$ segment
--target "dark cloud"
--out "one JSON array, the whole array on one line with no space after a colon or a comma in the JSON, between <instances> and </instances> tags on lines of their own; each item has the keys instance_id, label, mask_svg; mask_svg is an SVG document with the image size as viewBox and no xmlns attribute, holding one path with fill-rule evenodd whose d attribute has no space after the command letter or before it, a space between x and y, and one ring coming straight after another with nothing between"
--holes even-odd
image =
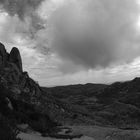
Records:
<instances>
[{"instance_id":1,"label":"dark cloud","mask_svg":"<svg viewBox=\"0 0 140 140\"><path fill-rule=\"evenodd\" d=\"M43 0L0 0L0 3L5 10L12 16L17 15L22 19L24 19L24 17L28 15L28 14L33 12L40 4Z\"/></svg>"},{"instance_id":2,"label":"dark cloud","mask_svg":"<svg viewBox=\"0 0 140 140\"><path fill-rule=\"evenodd\" d=\"M76 64L78 65L79 64L84 65L84 67L89 68L99 66L106 66L110 64L110 63L114 58L114 57L111 51L113 51L110 47L106 46L108 45L106 44L100 40L94 40L91 38L87 36L84 37L84 38L73 40L69 40L71 39L66 37L68 36L66 36L62 38L64 39L62 40L58 40L60 41L55 44L56 46L55 51L57 51L61 57L72 61ZM62 44L59 44L60 43Z\"/></svg>"},{"instance_id":3,"label":"dark cloud","mask_svg":"<svg viewBox=\"0 0 140 140\"><path fill-rule=\"evenodd\" d=\"M54 41L52 46L55 52L65 61L72 61L75 65L81 65L86 68L107 67L113 64L114 65L120 63L127 63L133 60L140 55L140 42L138 41L140 36L137 25L138 17L140 13L139 6L136 1L128 0L86 0L72 0L71 2L67 2L64 6L60 8L53 14L52 19L53 24L54 28Z\"/></svg>"}]
</instances>

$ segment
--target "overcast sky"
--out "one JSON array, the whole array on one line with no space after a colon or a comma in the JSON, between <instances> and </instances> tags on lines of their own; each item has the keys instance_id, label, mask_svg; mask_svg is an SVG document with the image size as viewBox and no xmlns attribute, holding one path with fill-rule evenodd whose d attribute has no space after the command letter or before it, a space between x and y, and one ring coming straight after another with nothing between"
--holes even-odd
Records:
<instances>
[{"instance_id":1,"label":"overcast sky","mask_svg":"<svg viewBox=\"0 0 140 140\"><path fill-rule=\"evenodd\" d=\"M18 47L21 53L22 57L24 70L29 72L30 76L44 86L63 85L83 83L110 83L115 81L128 80L140 75L140 0L11 0L0 0L0 41L5 44L7 50L10 51L13 46Z\"/></svg>"}]
</instances>

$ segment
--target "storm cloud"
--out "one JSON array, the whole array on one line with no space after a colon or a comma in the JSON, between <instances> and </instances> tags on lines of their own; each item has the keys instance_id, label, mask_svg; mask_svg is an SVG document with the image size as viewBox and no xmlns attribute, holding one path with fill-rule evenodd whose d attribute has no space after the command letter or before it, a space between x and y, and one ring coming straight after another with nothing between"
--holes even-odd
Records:
<instances>
[{"instance_id":1,"label":"storm cloud","mask_svg":"<svg viewBox=\"0 0 140 140\"><path fill-rule=\"evenodd\" d=\"M0 0L0 3L3 9L7 11L9 15L10 14L12 16L18 15L21 19L24 19L24 17L29 15L31 13L35 12L35 10L40 4L43 0L11 0L13 1L9 0Z\"/></svg>"},{"instance_id":2,"label":"storm cloud","mask_svg":"<svg viewBox=\"0 0 140 140\"><path fill-rule=\"evenodd\" d=\"M140 36L139 31L139 27L137 26L138 20L140 13L140 8L136 1L128 0L85 0L87 1L81 0L74 0L68 3L63 7L59 9L54 14L53 21L55 29L54 32L54 36L55 38L52 46L62 59L70 60L77 65L81 65L86 68L106 67L117 64L122 63L128 63L132 61L140 55L140 44L139 40Z\"/></svg>"}]
</instances>

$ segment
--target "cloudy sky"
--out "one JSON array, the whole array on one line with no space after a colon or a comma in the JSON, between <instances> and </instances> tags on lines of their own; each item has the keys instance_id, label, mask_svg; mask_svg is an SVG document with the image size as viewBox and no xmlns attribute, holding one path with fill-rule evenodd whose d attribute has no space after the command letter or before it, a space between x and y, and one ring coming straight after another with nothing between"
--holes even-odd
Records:
<instances>
[{"instance_id":1,"label":"cloudy sky","mask_svg":"<svg viewBox=\"0 0 140 140\"><path fill-rule=\"evenodd\" d=\"M30 76L40 83L40 85L46 86L61 85L84 83L110 83L115 81L128 80L140 75L140 0L0 0L0 41L5 44L7 50L10 51L13 46L19 47L22 57L24 70L29 72Z\"/></svg>"}]
</instances>

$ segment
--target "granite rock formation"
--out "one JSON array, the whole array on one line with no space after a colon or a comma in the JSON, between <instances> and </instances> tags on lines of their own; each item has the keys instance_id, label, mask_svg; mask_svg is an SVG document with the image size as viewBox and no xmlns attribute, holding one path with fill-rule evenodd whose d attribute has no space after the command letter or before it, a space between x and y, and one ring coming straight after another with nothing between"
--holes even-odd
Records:
<instances>
[{"instance_id":1,"label":"granite rock formation","mask_svg":"<svg viewBox=\"0 0 140 140\"><path fill-rule=\"evenodd\" d=\"M17 49L19 48L13 47L10 53L9 57L9 61L15 64L16 64L17 68L18 66L19 71L23 72L21 71L23 71L22 64L21 56L19 50Z\"/></svg>"},{"instance_id":2,"label":"granite rock formation","mask_svg":"<svg viewBox=\"0 0 140 140\"><path fill-rule=\"evenodd\" d=\"M11 130L17 130L17 125L20 124L24 124L24 123L29 125L29 127L42 133L51 131L57 124L52 120L49 117L47 112L42 113L41 108L42 106L40 97L42 92L39 86L34 80L30 78L27 72L23 72L22 63L21 57L18 48L13 47L9 55L8 51L7 53L4 45L0 43L0 121L5 119L5 124L4 122L3 126L5 130L0 129L0 138L4 138L5 131L10 130L9 135L6 140L15 140L17 132Z\"/></svg>"},{"instance_id":3,"label":"granite rock formation","mask_svg":"<svg viewBox=\"0 0 140 140\"><path fill-rule=\"evenodd\" d=\"M0 68L3 68L5 66L7 57L7 53L5 47L1 42L0 44Z\"/></svg>"}]
</instances>

